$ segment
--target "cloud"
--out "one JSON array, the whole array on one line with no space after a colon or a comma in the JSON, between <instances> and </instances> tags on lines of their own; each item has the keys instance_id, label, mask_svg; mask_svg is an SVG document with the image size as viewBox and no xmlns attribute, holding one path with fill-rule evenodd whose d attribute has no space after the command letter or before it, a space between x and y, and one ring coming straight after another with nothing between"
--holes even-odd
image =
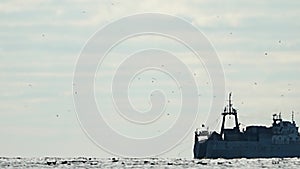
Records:
<instances>
[{"instance_id":1,"label":"cloud","mask_svg":"<svg viewBox=\"0 0 300 169\"><path fill-rule=\"evenodd\" d=\"M35 114L44 113L38 119L44 122L48 122L48 117L52 117L54 112L61 112L72 107L72 76L76 60L84 44L97 30L118 18L138 13L149 12L165 13L181 17L195 25L210 41L215 48L225 72L226 84L226 91L233 91L235 104L240 108L241 121L246 121L252 123L258 122L265 124L271 123L269 115L275 111L281 111L288 112L292 109L299 110L299 65L299 31L300 25L297 21L300 13L298 9L299 1L291 1L283 3L279 1L247 1L243 2L214 0L209 2L196 0L188 1L112 1L108 0L96 1L65 1L61 2L28 0L30 1L2 1L0 8L0 35L1 39L0 46L0 89L2 94L0 110L8 114L20 115L27 121ZM179 48L177 44L167 40L143 37L130 40L122 44L109 56L100 73L102 80L107 80L124 56L148 45L162 48L173 52L187 64L193 73L197 73L196 79L201 90L201 98L206 100L211 98L210 83L204 68L185 48ZM17 128L8 127L7 122L3 127L13 131L17 136L11 137L8 133L7 138L20 138L24 135L40 131L41 123L23 123L30 132L17 131L20 124L12 118L0 118L0 123L7 121ZM64 122L73 121L73 130L77 130L75 114L68 113ZM61 130L65 127L47 125L45 131L53 126L57 130ZM171 82L165 79L160 81L163 86L168 86ZM15 150L13 154L29 154L24 151ZM148 82L143 82L134 87L142 88ZM99 88L96 92L108 92L102 88ZM88 152L94 155L97 150L94 149ZM63 138L52 136L58 141ZM203 119L197 119L199 123L203 123ZM142 96L136 95L139 101ZM260 114L265 118L257 118ZM10 153L8 148L4 154ZM184 156L191 156L189 152ZM74 148L79 145L74 143ZM69 154L71 151L62 153ZM32 83L32 87L27 86ZM46 144L51 147L50 143Z\"/></svg>"}]
</instances>

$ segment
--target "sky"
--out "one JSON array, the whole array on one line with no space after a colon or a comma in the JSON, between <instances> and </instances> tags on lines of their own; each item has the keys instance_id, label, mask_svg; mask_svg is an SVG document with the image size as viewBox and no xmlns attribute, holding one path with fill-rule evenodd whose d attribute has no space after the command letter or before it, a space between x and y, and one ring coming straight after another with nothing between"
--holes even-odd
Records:
<instances>
[{"instance_id":1,"label":"sky","mask_svg":"<svg viewBox=\"0 0 300 169\"><path fill-rule=\"evenodd\" d=\"M298 22L300 2L296 0L286 1L275 0L271 2L262 0L242 1L229 0L225 2L220 0L206 1L200 0L182 1L134 0L125 2L112 0L86 1L81 0L63 1L44 1L30 0L26 1L4 0L0 2L0 113L0 156L20 156L24 157L55 156L71 157L78 156L109 157L114 156L101 149L89 139L78 120L73 98L73 76L77 61L83 48L91 37L104 26L123 17L146 12L167 14L181 18L190 23L203 33L214 48L217 54L224 72L225 84L225 93L233 92L233 98L234 106L238 108L241 127L248 125L270 125L273 112L281 112L284 119L291 120L291 111L295 111L295 121L300 124L300 107L299 103L300 93L299 67L300 61L300 23ZM118 132L136 137L157 135L158 130L166 131L179 116L180 91L168 75L151 71L145 71L135 77L128 90L132 104L136 109L144 111L149 109L149 91L159 88L160 90L165 91L168 102L166 110L172 114L162 117L157 125L150 125L146 128L139 128L124 122L118 117L111 113L111 105L106 102L111 93L106 91L106 82L111 79L116 67L124 60L124 56L139 50L151 47L164 49L170 51L186 64L193 73L201 101L199 105L199 115L187 136L180 144L170 151L161 156L166 157L177 157L192 158L193 136L193 130L205 122L205 118L210 109L211 100L219 96L213 96L210 78L204 65L198 61L183 47L171 39L149 35L145 35L127 40L116 46L99 67L95 82L95 93L98 104L106 113L105 118ZM217 130L220 119L216 119L216 126L210 128ZM233 121L229 119L227 126L233 125ZM217 113L221 113L224 107L220 107ZM226 98L222 99L226 105Z\"/></svg>"}]
</instances>

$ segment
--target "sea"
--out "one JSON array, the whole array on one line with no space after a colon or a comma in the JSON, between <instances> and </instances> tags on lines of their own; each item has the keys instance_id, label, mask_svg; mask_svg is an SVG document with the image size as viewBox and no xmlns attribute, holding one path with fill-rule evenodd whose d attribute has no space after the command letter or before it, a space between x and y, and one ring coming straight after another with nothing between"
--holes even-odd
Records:
<instances>
[{"instance_id":1,"label":"sea","mask_svg":"<svg viewBox=\"0 0 300 169\"><path fill-rule=\"evenodd\" d=\"M46 157L38 158L4 157L0 157L0 168L38 168L36 169L47 168L70 169L77 168L81 169L98 168L165 168L202 168L223 169L228 168L237 169L237 168L241 169L265 168L270 168L299 169L300 165L300 158L271 158L247 159L243 158L237 159L195 159L173 158L84 158L86 157L70 158Z\"/></svg>"}]
</instances>

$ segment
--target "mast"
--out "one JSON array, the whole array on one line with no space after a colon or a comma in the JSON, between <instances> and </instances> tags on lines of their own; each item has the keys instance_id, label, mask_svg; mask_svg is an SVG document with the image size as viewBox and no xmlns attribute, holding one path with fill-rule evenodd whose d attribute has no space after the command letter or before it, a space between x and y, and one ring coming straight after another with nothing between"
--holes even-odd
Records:
<instances>
[{"instance_id":1,"label":"mast","mask_svg":"<svg viewBox=\"0 0 300 169\"><path fill-rule=\"evenodd\" d=\"M292 120L293 124L295 124L294 117L294 111L292 111Z\"/></svg>"},{"instance_id":2,"label":"mast","mask_svg":"<svg viewBox=\"0 0 300 169\"><path fill-rule=\"evenodd\" d=\"M222 113L223 117L222 125L221 129L221 133L219 134L223 135L225 126L226 115L234 115L235 119L235 128L233 128L239 132L239 127L238 123L237 110L232 107L233 103L232 105L232 100L231 98L232 94L230 91L229 96L229 101L228 110L226 106L224 109L224 112Z\"/></svg>"}]
</instances>

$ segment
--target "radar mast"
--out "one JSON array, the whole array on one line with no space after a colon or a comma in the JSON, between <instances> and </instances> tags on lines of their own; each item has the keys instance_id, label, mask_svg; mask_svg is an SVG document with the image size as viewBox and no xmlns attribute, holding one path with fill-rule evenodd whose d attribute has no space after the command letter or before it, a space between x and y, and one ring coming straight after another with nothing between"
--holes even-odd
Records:
<instances>
[{"instance_id":1,"label":"radar mast","mask_svg":"<svg viewBox=\"0 0 300 169\"><path fill-rule=\"evenodd\" d=\"M219 134L223 135L224 131L225 125L226 116L229 115L233 115L235 118L235 128L233 128L239 132L239 126L237 114L237 110L232 107L233 106L231 97L232 95L231 91L229 94L228 109L227 108L225 105L224 112L222 113L223 117L223 121L222 122L221 133Z\"/></svg>"}]
</instances>

